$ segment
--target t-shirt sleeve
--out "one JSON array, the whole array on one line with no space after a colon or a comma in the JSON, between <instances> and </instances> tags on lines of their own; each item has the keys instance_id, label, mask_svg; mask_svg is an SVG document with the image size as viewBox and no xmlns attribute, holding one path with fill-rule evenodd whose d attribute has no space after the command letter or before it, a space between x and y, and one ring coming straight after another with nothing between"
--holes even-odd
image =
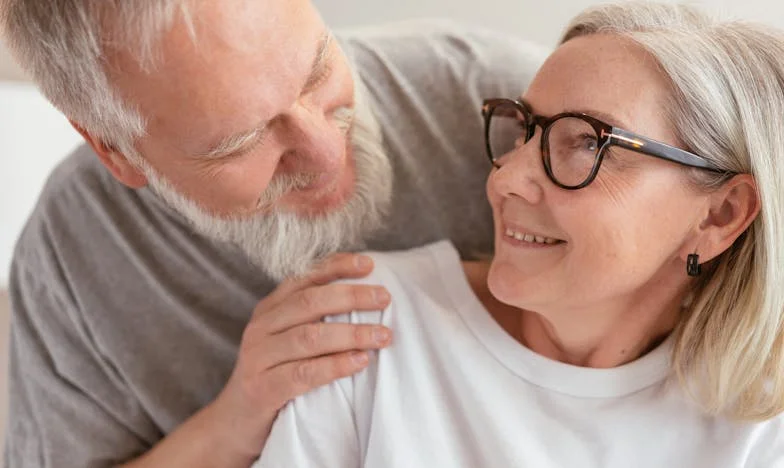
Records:
<instances>
[{"instance_id":1,"label":"t-shirt sleeve","mask_svg":"<svg viewBox=\"0 0 784 468\"><path fill-rule=\"evenodd\" d=\"M156 429L146 417L139 402L132 397L119 376L107 360L102 359L100 351L95 345L88 326L81 322L77 308L52 284L44 285L34 276L14 266L10 281L12 312L10 332L9 373L9 407L4 462L5 468L27 468L110 467L138 456L150 448Z\"/></svg>"},{"instance_id":2,"label":"t-shirt sleeve","mask_svg":"<svg viewBox=\"0 0 784 468\"><path fill-rule=\"evenodd\" d=\"M403 87L402 94L415 95L420 112L432 113L433 117L444 118L441 113L454 112L455 106L463 105L466 101L475 104L486 98L499 97L520 97L550 52L548 48L515 35L502 33L447 20L410 20L376 30L366 28L342 31L341 36L353 46L355 57L369 81L369 86L383 86L385 91L378 93L391 99L399 98L401 93L388 88L395 86Z\"/></svg>"},{"instance_id":3,"label":"t-shirt sleeve","mask_svg":"<svg viewBox=\"0 0 784 468\"><path fill-rule=\"evenodd\" d=\"M760 432L754 443L749 450L749 458L744 467L751 468L784 468L784 415L780 415L770 420L760 424L761 428Z\"/></svg>"},{"instance_id":4,"label":"t-shirt sleeve","mask_svg":"<svg viewBox=\"0 0 784 468\"><path fill-rule=\"evenodd\" d=\"M290 402L278 415L260 458L252 468L359 468L362 458L351 404L339 381L315 390Z\"/></svg>"},{"instance_id":5,"label":"t-shirt sleeve","mask_svg":"<svg viewBox=\"0 0 784 468\"><path fill-rule=\"evenodd\" d=\"M367 368L354 376L344 378L314 390L293 400L279 413L259 460L254 464L252 468L359 468L362 464L366 444L364 430L368 426L369 409L372 405L372 392L377 372L377 353L370 353L370 362ZM350 314L325 318L327 322L377 324L381 322L382 312L354 312ZM356 280L368 284L373 283L373 279Z\"/></svg>"},{"instance_id":6,"label":"t-shirt sleeve","mask_svg":"<svg viewBox=\"0 0 784 468\"><path fill-rule=\"evenodd\" d=\"M513 98L521 96L548 55L550 49L520 37L479 28L459 27L456 24L441 48L451 47L450 62L459 80L455 85L467 86L467 92L476 94L475 98L479 101L488 98L502 97Z\"/></svg>"}]
</instances>

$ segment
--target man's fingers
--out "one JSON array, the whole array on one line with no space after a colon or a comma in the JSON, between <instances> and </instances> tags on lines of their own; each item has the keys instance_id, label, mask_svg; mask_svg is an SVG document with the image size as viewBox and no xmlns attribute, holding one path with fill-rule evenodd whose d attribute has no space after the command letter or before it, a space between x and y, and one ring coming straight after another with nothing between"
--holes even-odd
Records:
<instances>
[{"instance_id":1,"label":"man's fingers","mask_svg":"<svg viewBox=\"0 0 784 468\"><path fill-rule=\"evenodd\" d=\"M345 253L339 253L331 256L319 263L307 274L301 277L291 278L281 283L276 290L259 303L257 311L274 307L295 292L313 286L324 285L342 279L360 278L368 275L373 269L373 261L368 255Z\"/></svg>"},{"instance_id":2,"label":"man's fingers","mask_svg":"<svg viewBox=\"0 0 784 468\"><path fill-rule=\"evenodd\" d=\"M311 359L286 363L271 369L264 377L266 394L281 407L288 401L309 391L344 377L352 375L366 367L369 359L367 352L345 352Z\"/></svg>"},{"instance_id":3,"label":"man's fingers","mask_svg":"<svg viewBox=\"0 0 784 468\"><path fill-rule=\"evenodd\" d=\"M389 329L380 325L360 325L341 323L327 323L317 322L306 324L291 328L281 333L269 337L255 349L248 352L258 357L252 358L264 368L271 368L289 362L312 358L335 353L359 350L379 349L387 346L391 343L392 335Z\"/></svg>"},{"instance_id":4,"label":"man's fingers","mask_svg":"<svg viewBox=\"0 0 784 468\"><path fill-rule=\"evenodd\" d=\"M379 286L352 284L333 284L335 280L364 277L373 270L371 257L354 254L338 254L326 260L306 276L285 281L272 293L258 303L249 324L245 328L238 361L238 376L235 380L246 396L252 399L263 398L265 407L279 408L287 401L309 390L354 373L367 366L367 350L378 349L387 346L391 341L391 332L385 327L378 325L361 325L341 323L324 323L321 319L325 316L359 311L382 310L389 305L391 298L385 288Z\"/></svg>"},{"instance_id":5,"label":"man's fingers","mask_svg":"<svg viewBox=\"0 0 784 468\"><path fill-rule=\"evenodd\" d=\"M348 254L344 253L334 255L317 264L309 274L304 279L312 285L324 285L335 281L339 279L364 277L372 271L374 266L372 258L366 255L360 254Z\"/></svg>"},{"instance_id":6,"label":"man's fingers","mask_svg":"<svg viewBox=\"0 0 784 468\"><path fill-rule=\"evenodd\" d=\"M324 286L315 286L296 292L272 310L261 312L250 321L245 333L276 334L298 325L321 320L324 316L348 313L352 311L361 311L382 310L389 305L391 298L386 289L380 286L352 284L332 284Z\"/></svg>"}]
</instances>

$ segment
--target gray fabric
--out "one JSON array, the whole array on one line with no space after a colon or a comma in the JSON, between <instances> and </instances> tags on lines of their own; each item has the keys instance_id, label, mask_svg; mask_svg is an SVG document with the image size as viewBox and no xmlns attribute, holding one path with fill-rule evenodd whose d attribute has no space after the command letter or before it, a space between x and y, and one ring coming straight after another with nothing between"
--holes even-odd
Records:
<instances>
[{"instance_id":1,"label":"gray fabric","mask_svg":"<svg viewBox=\"0 0 784 468\"><path fill-rule=\"evenodd\" d=\"M242 331L256 302L275 286L232 247L215 243L193 233L185 222L144 189L133 191L116 182L87 147L80 148L54 171L17 246L10 281L13 311L10 355L11 403L5 460L7 467L105 467L143 453L218 394L231 373ZM480 102L483 97L519 95L542 59L542 52L529 44L444 23L417 23L338 36L371 95L395 171L394 206L386 230L368 240L368 248L384 250L406 248L449 237L465 256L492 246L491 215L484 196L484 182L490 167L484 156Z\"/></svg>"}]
</instances>

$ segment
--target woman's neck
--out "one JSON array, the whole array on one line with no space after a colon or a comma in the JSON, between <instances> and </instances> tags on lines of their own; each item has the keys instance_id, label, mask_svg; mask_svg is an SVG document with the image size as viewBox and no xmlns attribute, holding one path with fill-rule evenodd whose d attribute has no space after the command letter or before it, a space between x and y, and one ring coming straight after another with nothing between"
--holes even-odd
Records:
<instances>
[{"instance_id":1,"label":"woman's neck","mask_svg":"<svg viewBox=\"0 0 784 468\"><path fill-rule=\"evenodd\" d=\"M464 271L474 292L496 321L517 341L539 354L554 360L583 367L604 368L616 367L635 360L652 350L668 336L678 322L683 294L683 286L674 285L669 288L653 288L638 297L622 298L613 303L597 305L576 309L549 309L545 311L528 311L502 303L494 298L487 287L487 278L490 262L464 262Z\"/></svg>"},{"instance_id":2,"label":"woman's neck","mask_svg":"<svg viewBox=\"0 0 784 468\"><path fill-rule=\"evenodd\" d=\"M581 367L604 368L616 367L635 360L651 351L669 335L677 322L679 307L669 307L665 309L660 306L654 310L636 306L632 313L616 314L612 323L595 323L591 318L598 321L596 315L588 311L579 311L586 316L569 317L565 315L561 318L546 317L538 313L521 310L518 341L545 357Z\"/></svg>"}]
</instances>

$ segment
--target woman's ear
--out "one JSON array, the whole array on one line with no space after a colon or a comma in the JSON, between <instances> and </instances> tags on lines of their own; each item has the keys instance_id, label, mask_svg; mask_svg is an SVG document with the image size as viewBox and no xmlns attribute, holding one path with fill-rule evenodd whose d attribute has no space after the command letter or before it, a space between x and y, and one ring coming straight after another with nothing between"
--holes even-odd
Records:
<instances>
[{"instance_id":1,"label":"woman's ear","mask_svg":"<svg viewBox=\"0 0 784 468\"><path fill-rule=\"evenodd\" d=\"M758 215L761 207L757 186L753 177L748 174L738 174L725 183L721 188L709 195L709 210L699 227L698 241L695 247L701 263L711 260L727 250L743 232L745 232Z\"/></svg>"},{"instance_id":2,"label":"woman's ear","mask_svg":"<svg viewBox=\"0 0 784 468\"><path fill-rule=\"evenodd\" d=\"M147 185L147 179L145 175L122 154L114 148L107 145L104 142L88 133L85 129L69 119L69 121L76 131L81 134L97 155L102 163L118 181L131 188L137 189Z\"/></svg>"}]
</instances>

